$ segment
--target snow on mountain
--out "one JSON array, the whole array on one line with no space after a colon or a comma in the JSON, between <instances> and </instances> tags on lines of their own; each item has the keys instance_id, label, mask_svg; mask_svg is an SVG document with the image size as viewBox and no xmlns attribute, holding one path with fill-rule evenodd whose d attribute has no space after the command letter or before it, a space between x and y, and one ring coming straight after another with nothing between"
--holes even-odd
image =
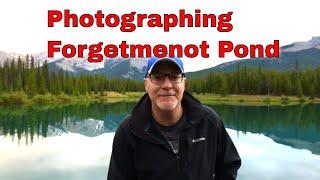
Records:
<instances>
[{"instance_id":1,"label":"snow on mountain","mask_svg":"<svg viewBox=\"0 0 320 180\"><path fill-rule=\"evenodd\" d=\"M71 59L56 56L54 59L47 59L47 52L42 52L37 54L30 54L34 57L36 66L39 62L40 67L46 59L49 65L49 69L54 70L62 69L70 72L74 74L81 74L83 73L91 75L92 74L100 74L104 75L109 78L116 78L123 77L121 78L139 79L139 80L143 79L145 70L147 65L147 58L130 58L126 59L119 57L111 59L105 58L102 62L96 63L92 63L87 61L87 55L83 58L69 58ZM297 53L303 50L309 50L307 49L318 48L313 50L317 51L320 47L320 36L317 37L312 37L312 39L308 41L298 42L293 43L289 45L281 47L281 52ZM18 54L12 53L7 53L0 51L0 67L6 59L18 58L20 56L22 60L25 60L25 55ZM231 61L226 63L216 66L223 69L226 67L235 66L239 61ZM314 52L311 57L317 56ZM271 64L277 62L270 62ZM279 61L280 64L283 61Z\"/></svg>"},{"instance_id":2,"label":"snow on mountain","mask_svg":"<svg viewBox=\"0 0 320 180\"><path fill-rule=\"evenodd\" d=\"M140 74L144 74L145 69L147 65L147 60L149 60L144 58L138 59L140 58L134 58L136 59L131 59L127 60L129 61L129 68L127 74L123 75L122 77L126 78L135 79L136 79L135 75L138 73ZM140 79L139 77L138 79Z\"/></svg>"},{"instance_id":3,"label":"snow on mountain","mask_svg":"<svg viewBox=\"0 0 320 180\"><path fill-rule=\"evenodd\" d=\"M295 52L307 49L314 48L320 49L320 37L312 37L312 39L308 41L297 42L293 43L292 44L287 46L282 49L283 52Z\"/></svg>"},{"instance_id":4,"label":"snow on mountain","mask_svg":"<svg viewBox=\"0 0 320 180\"><path fill-rule=\"evenodd\" d=\"M130 60L130 66L133 67L137 68L139 71L143 71L147 64L147 60L149 59L143 58L133 58L131 59Z\"/></svg>"},{"instance_id":5,"label":"snow on mountain","mask_svg":"<svg viewBox=\"0 0 320 180\"><path fill-rule=\"evenodd\" d=\"M35 54L29 54L29 57L33 56L35 61L35 65L39 65L42 66L46 60L49 63L55 63L58 68L72 72L76 72L78 68L79 69L82 69L90 71L104 67L104 63L103 61L98 63L92 63L88 62L87 57L81 58L62 58L64 57L49 58L47 57L47 53L46 51ZM0 66L4 64L4 63L7 59L10 60L15 59L16 61L20 55L21 60L24 61L26 60L26 55L13 53L8 53L1 51L0 52Z\"/></svg>"},{"instance_id":6,"label":"snow on mountain","mask_svg":"<svg viewBox=\"0 0 320 180\"><path fill-rule=\"evenodd\" d=\"M74 72L72 73L76 72L75 68L74 68L76 64L76 62L75 61L61 60L55 63L57 67L62 69L63 70L70 72Z\"/></svg>"},{"instance_id":7,"label":"snow on mountain","mask_svg":"<svg viewBox=\"0 0 320 180\"><path fill-rule=\"evenodd\" d=\"M20 56L23 60L23 55L18 54L14 53L8 53L1 51L0 52L0 65L3 65L4 63L7 59L12 60L13 58L16 59Z\"/></svg>"},{"instance_id":8,"label":"snow on mountain","mask_svg":"<svg viewBox=\"0 0 320 180\"><path fill-rule=\"evenodd\" d=\"M1 51L0 52L0 65L2 65L2 63L6 60L7 56L7 54L5 52Z\"/></svg>"},{"instance_id":9,"label":"snow on mountain","mask_svg":"<svg viewBox=\"0 0 320 180\"><path fill-rule=\"evenodd\" d=\"M8 59L9 61L13 59L17 60L20 57L22 61L25 61L27 55L25 54L12 53L8 53L1 51L0 52L0 66ZM59 59L49 58L47 56L47 52L39 52L41 53L29 54L29 59L32 55L34 58L36 66L39 63L40 66L42 66L46 60L51 62L57 61Z\"/></svg>"},{"instance_id":10,"label":"snow on mountain","mask_svg":"<svg viewBox=\"0 0 320 180\"><path fill-rule=\"evenodd\" d=\"M116 58L112 59L106 59L106 63L107 62L110 69L111 69L117 66L121 63L123 62L123 58Z\"/></svg>"},{"instance_id":11,"label":"snow on mountain","mask_svg":"<svg viewBox=\"0 0 320 180\"><path fill-rule=\"evenodd\" d=\"M45 52L43 52L36 54L31 54L34 58L37 63L39 63L40 66L42 66L46 60L48 62L53 62L59 60L58 58L48 58L47 56L47 52L43 51Z\"/></svg>"},{"instance_id":12,"label":"snow on mountain","mask_svg":"<svg viewBox=\"0 0 320 180\"><path fill-rule=\"evenodd\" d=\"M51 125L49 125L47 131L47 137L60 136L66 133L68 133L68 131L66 129L60 128L55 127Z\"/></svg>"},{"instance_id":13,"label":"snow on mountain","mask_svg":"<svg viewBox=\"0 0 320 180\"><path fill-rule=\"evenodd\" d=\"M70 121L64 120L64 124L63 122L62 125L50 125L48 126L47 135L49 137L56 136L60 136L67 133L76 133L81 134L88 137L93 137L98 136L104 133L108 132L108 130L104 128L104 121L99 120L90 118L82 121Z\"/></svg>"},{"instance_id":14,"label":"snow on mountain","mask_svg":"<svg viewBox=\"0 0 320 180\"><path fill-rule=\"evenodd\" d=\"M46 51L35 54L29 54L29 57L34 56L35 64L43 65L45 61L52 64L55 64L57 68L65 70L71 72L75 73L79 73L78 71L84 70L88 71L92 71L105 68L105 65L107 69L115 69L125 62L125 63L129 63L129 69L127 69L128 77L136 71L143 72L145 67L147 63L147 59L143 58L139 58L125 59L120 57L111 59L104 59L103 61L95 63L89 62L87 55L83 58L65 58L61 57L49 58L48 59ZM12 53L7 53L0 50L0 65L2 65L7 59L11 60L12 58L17 59L20 55L20 57L24 62L27 55Z\"/></svg>"},{"instance_id":15,"label":"snow on mountain","mask_svg":"<svg viewBox=\"0 0 320 180\"><path fill-rule=\"evenodd\" d=\"M76 73L77 69L84 69L90 71L97 69L103 68L104 67L104 63L103 61L96 63L91 63L85 58L73 58L67 59L63 58L56 62L54 62L57 66L58 67L62 69L71 72ZM53 63L51 62L49 61L49 63Z\"/></svg>"}]
</instances>

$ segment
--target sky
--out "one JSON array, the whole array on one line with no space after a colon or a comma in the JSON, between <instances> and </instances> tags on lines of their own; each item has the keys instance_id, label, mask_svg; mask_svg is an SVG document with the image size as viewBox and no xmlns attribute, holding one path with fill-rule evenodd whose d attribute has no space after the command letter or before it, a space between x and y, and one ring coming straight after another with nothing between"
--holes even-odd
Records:
<instances>
[{"instance_id":1,"label":"sky","mask_svg":"<svg viewBox=\"0 0 320 180\"><path fill-rule=\"evenodd\" d=\"M165 0L159 1L151 0L147 1L143 0L125 0L121 1L111 0L108 1L104 0L33 0L26 1L22 0L1 1L0 12L1 23L0 34L0 50L9 53L39 53L47 50L47 40L60 40L64 43L69 43L78 44L85 43L90 44L102 41L106 44L118 44L122 41L126 41L131 44L148 44L152 45L161 44L199 44L203 41L207 41L210 46L209 51L210 57L204 60L200 55L194 59L183 58L186 71L193 71L210 67L229 61L238 59L231 53L224 58L218 58L218 41L231 41L235 44L259 44L266 45L271 43L275 40L280 40L280 47L298 41L308 41L314 36L320 36L320 23L318 23L320 15L319 7L320 3L318 0L289 1L271 0L203 0L199 1L191 0ZM61 24L53 28L47 28L47 14L48 10L62 10L69 9L73 12L79 15L86 13L94 14L97 10L101 10L106 14L111 13L115 13L119 15L132 12L152 14L151 13L163 14L168 13L178 13L179 9L185 9L186 12L193 13L195 9L200 9L202 13L212 13L217 15L233 11L232 19L233 31L225 33L219 32L214 28L176 28L166 34L162 29L152 29L148 28L140 29L130 33L123 33L119 29L99 28L92 27L88 29L82 28L65 28Z\"/></svg>"}]
</instances>

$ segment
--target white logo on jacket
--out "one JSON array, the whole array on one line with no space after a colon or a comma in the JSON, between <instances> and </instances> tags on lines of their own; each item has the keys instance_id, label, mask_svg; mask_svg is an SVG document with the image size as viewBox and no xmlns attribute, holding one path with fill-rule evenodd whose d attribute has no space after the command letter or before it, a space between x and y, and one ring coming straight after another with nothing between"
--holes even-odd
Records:
<instances>
[{"instance_id":1,"label":"white logo on jacket","mask_svg":"<svg viewBox=\"0 0 320 180\"><path fill-rule=\"evenodd\" d=\"M196 143L200 141L205 141L205 137L200 137L202 138L194 139L193 138L192 143Z\"/></svg>"}]
</instances>

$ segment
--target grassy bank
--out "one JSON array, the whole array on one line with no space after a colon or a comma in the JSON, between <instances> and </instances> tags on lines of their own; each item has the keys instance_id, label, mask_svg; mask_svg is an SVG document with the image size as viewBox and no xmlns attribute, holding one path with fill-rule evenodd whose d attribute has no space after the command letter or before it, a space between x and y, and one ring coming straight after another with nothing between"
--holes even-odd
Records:
<instances>
[{"instance_id":1,"label":"grassy bank","mask_svg":"<svg viewBox=\"0 0 320 180\"><path fill-rule=\"evenodd\" d=\"M102 102L109 103L121 101L137 101L144 94L141 92L130 92L122 93L112 92L96 93L98 94L93 93L84 95L68 95L64 94L58 95L47 94L43 95L36 95L32 97L28 96L23 92L15 92L11 93L5 93L0 95L0 105L47 105L54 104L52 105L58 104L60 105L67 104L90 103L95 102Z\"/></svg>"},{"instance_id":2,"label":"grassy bank","mask_svg":"<svg viewBox=\"0 0 320 180\"><path fill-rule=\"evenodd\" d=\"M303 104L316 103L320 103L320 98L300 97L301 98L294 96L279 96L257 95L228 95L224 96L213 94L194 94L202 103L210 105L220 104L237 105L248 105L252 106L271 105L290 105Z\"/></svg>"},{"instance_id":3,"label":"grassy bank","mask_svg":"<svg viewBox=\"0 0 320 180\"><path fill-rule=\"evenodd\" d=\"M58 105L66 104L89 103L94 102L98 102L109 103L122 101L131 102L137 102L144 93L145 92L130 92L122 93L114 92L94 93L83 95L64 95L66 94L58 95L47 94L45 95L36 95L32 97L28 97L24 92L14 92L12 93L6 93L0 95L0 105L33 105L60 104ZM279 96L245 95L229 95L223 96L215 94L193 94L203 103L209 105L221 104L236 105L257 105L255 106L264 105L291 105L305 103L320 103L320 99L318 98L301 97L301 98L294 96Z\"/></svg>"}]
</instances>

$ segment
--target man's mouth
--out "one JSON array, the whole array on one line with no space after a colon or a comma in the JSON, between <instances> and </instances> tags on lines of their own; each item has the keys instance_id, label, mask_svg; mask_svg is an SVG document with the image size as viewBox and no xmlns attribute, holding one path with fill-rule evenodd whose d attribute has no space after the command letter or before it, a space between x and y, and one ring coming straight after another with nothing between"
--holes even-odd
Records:
<instances>
[{"instance_id":1,"label":"man's mouth","mask_svg":"<svg viewBox=\"0 0 320 180\"><path fill-rule=\"evenodd\" d=\"M159 94L159 96L175 96L175 94Z\"/></svg>"}]
</instances>

